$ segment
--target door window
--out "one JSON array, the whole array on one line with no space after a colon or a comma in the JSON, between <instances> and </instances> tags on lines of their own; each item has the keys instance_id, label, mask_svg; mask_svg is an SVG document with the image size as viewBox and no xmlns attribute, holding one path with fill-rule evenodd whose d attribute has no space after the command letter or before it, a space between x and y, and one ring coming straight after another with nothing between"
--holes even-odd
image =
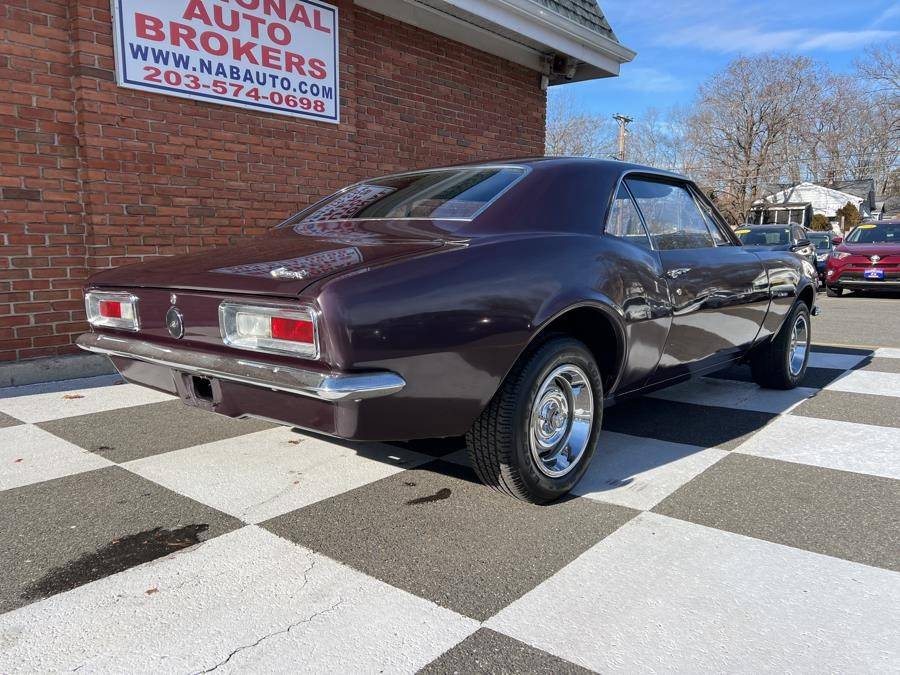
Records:
<instances>
[{"instance_id":1,"label":"door window","mask_svg":"<svg viewBox=\"0 0 900 675\"><path fill-rule=\"evenodd\" d=\"M703 197L695 192L694 196L701 213L704 218L717 246L728 245L733 245L733 243L724 233L723 228L727 227L716 215L712 207L705 201Z\"/></svg>"},{"instance_id":2,"label":"door window","mask_svg":"<svg viewBox=\"0 0 900 675\"><path fill-rule=\"evenodd\" d=\"M606 234L620 238L650 250L650 242L645 229L641 221L640 215L631 196L624 185L620 185L611 209L605 232Z\"/></svg>"},{"instance_id":3,"label":"door window","mask_svg":"<svg viewBox=\"0 0 900 675\"><path fill-rule=\"evenodd\" d=\"M636 178L628 178L625 182L636 201L649 231L650 236L656 248L662 250L706 248L715 246L715 242L704 218L689 191L682 185Z\"/></svg>"}]
</instances>

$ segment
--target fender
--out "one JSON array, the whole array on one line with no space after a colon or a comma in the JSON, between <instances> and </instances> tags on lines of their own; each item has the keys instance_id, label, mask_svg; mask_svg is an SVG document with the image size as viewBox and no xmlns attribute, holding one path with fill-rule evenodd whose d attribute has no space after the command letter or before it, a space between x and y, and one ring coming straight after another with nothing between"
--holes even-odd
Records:
<instances>
[{"instance_id":1,"label":"fender","mask_svg":"<svg viewBox=\"0 0 900 675\"><path fill-rule=\"evenodd\" d=\"M616 342L616 356L613 367L613 374L607 391L612 391L617 387L627 361L628 347L625 330L624 310L608 297L593 289L570 289L542 304L532 322L533 332L528 341L520 351L519 356L539 340L553 324L571 312L582 309L589 309L601 312L612 327Z\"/></svg>"}]
</instances>

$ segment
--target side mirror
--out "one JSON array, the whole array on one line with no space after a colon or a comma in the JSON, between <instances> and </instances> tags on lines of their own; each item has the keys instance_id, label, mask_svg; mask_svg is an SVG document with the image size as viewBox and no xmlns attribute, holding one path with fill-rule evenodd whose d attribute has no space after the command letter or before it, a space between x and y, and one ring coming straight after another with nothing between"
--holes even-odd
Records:
<instances>
[{"instance_id":1,"label":"side mirror","mask_svg":"<svg viewBox=\"0 0 900 675\"><path fill-rule=\"evenodd\" d=\"M843 241L843 237L841 236L834 236L832 239L832 243L835 245L840 245Z\"/></svg>"},{"instance_id":2,"label":"side mirror","mask_svg":"<svg viewBox=\"0 0 900 675\"><path fill-rule=\"evenodd\" d=\"M795 244L791 247L791 251L797 251L804 248L809 247L812 245L811 241L807 239L801 239Z\"/></svg>"}]
</instances>

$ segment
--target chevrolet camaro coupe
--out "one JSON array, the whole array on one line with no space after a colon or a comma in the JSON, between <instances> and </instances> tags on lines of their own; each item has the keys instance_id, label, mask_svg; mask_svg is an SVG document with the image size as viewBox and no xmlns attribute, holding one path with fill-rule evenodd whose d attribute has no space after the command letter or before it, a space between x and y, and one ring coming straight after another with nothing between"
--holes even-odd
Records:
<instances>
[{"instance_id":1,"label":"chevrolet camaro coupe","mask_svg":"<svg viewBox=\"0 0 900 675\"><path fill-rule=\"evenodd\" d=\"M178 395L186 404L232 417L255 416L350 440L404 440L465 435L474 470L486 484L518 498L541 503L561 497L580 480L595 452L603 453L600 431L604 408L617 400L746 361L760 386L784 389L796 386L805 376L815 304L815 269L789 251L746 250L701 190L683 176L637 165L593 159L538 158L416 171L359 182L317 202L258 238L215 250L156 260L101 272L89 280L84 296L92 332L78 337L81 348L109 355L127 381Z\"/></svg>"}]
</instances>

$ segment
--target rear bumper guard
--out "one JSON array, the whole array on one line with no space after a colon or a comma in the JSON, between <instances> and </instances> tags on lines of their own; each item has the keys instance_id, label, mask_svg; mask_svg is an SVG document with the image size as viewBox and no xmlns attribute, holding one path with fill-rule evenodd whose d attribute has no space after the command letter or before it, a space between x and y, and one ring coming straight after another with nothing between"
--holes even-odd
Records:
<instances>
[{"instance_id":1,"label":"rear bumper guard","mask_svg":"<svg viewBox=\"0 0 900 675\"><path fill-rule=\"evenodd\" d=\"M87 351L126 358L171 368L186 373L236 382L330 401L363 399L390 395L402 390L407 382L399 375L391 372L342 373L330 373L259 362L238 358L228 357L191 350L166 347L143 340L90 333L85 333L76 339L76 345Z\"/></svg>"}]
</instances>

